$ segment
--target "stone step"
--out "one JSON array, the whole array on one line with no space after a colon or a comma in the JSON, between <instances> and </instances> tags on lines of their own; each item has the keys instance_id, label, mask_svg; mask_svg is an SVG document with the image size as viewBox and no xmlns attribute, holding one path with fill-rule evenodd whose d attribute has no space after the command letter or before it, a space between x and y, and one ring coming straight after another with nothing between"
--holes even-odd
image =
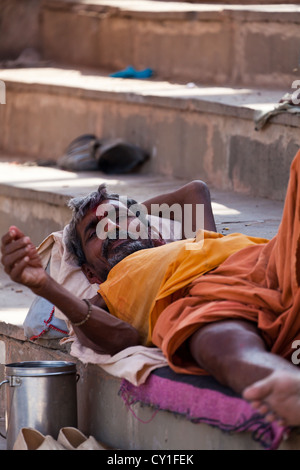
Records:
<instances>
[{"instance_id":1,"label":"stone step","mask_svg":"<svg viewBox=\"0 0 300 470\"><path fill-rule=\"evenodd\" d=\"M117 71L131 64L139 70L150 67L160 78L197 82L201 84L256 86L289 87L299 76L300 5L234 5L175 2L160 2L145 0L116 0L77 2L70 0L46 0L42 12L42 41L44 58L61 63L111 69Z\"/></svg>"},{"instance_id":2,"label":"stone step","mask_svg":"<svg viewBox=\"0 0 300 470\"><path fill-rule=\"evenodd\" d=\"M254 117L257 112L272 110L285 91L275 90L223 87L203 87L192 84L185 85L154 80L129 80L110 78L107 73L100 74L85 70L46 67L31 69L8 69L0 71L0 78L6 85L6 104L0 106L0 148L2 155L22 155L24 160L57 161L71 140L85 133L92 133L101 138L121 138L144 149L151 155L140 171L144 174L153 174L186 179L202 179L215 188L280 200L284 198L291 161L299 147L300 139L299 130L300 120L299 115L284 113L273 117L261 131L255 131Z\"/></svg>"},{"instance_id":3,"label":"stone step","mask_svg":"<svg viewBox=\"0 0 300 470\"><path fill-rule=\"evenodd\" d=\"M228 0L216 1L212 0L208 1L193 0L181 0L180 4L181 3L200 4L206 3L204 4L215 4L215 3L219 4L234 5L238 4L239 5L253 5L251 4L257 5L258 1L256 0L241 1L237 0ZM282 0L262 0L258 3L260 4L283 4ZM284 1L284 5L285 4L295 4L294 0L287 0L289 1ZM155 0L153 1L160 2L174 2L174 0Z\"/></svg>"},{"instance_id":4,"label":"stone step","mask_svg":"<svg viewBox=\"0 0 300 470\"><path fill-rule=\"evenodd\" d=\"M296 4L265 4L211 3L171 2L148 0L62 0L26 1L12 0L1 7L0 59L16 59L25 47L35 48L41 55L42 60L50 60L55 63L111 69L116 72L131 64L138 69L150 67L159 78L218 85L261 86L290 88L293 82L299 78L299 68L300 6ZM22 29L22 38L18 33Z\"/></svg>"},{"instance_id":5,"label":"stone step","mask_svg":"<svg viewBox=\"0 0 300 470\"><path fill-rule=\"evenodd\" d=\"M95 191L100 184L106 183L109 191L133 198L140 202L150 198L179 188L189 181L179 178L140 174L130 175L109 176L92 172L69 172L54 168L1 161L0 166L0 232L1 236L7 231L10 225L16 225L32 238L33 242L37 245L53 231L61 230L69 222L71 214L67 204L70 198L81 195L87 195L90 191ZM284 202L243 195L210 187L211 193L212 207L218 232L224 235L237 232L269 239L276 235L280 221Z\"/></svg>"}]
</instances>

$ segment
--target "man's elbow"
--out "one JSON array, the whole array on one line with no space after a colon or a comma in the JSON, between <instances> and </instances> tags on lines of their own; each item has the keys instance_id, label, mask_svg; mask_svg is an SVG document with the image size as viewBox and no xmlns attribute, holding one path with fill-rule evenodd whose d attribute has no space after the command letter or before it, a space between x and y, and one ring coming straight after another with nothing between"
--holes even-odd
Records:
<instances>
[{"instance_id":1,"label":"man's elbow","mask_svg":"<svg viewBox=\"0 0 300 470\"><path fill-rule=\"evenodd\" d=\"M200 180L194 180L187 184L187 189L190 194L198 195L205 198L210 197L210 191L208 186L204 181Z\"/></svg>"},{"instance_id":2,"label":"man's elbow","mask_svg":"<svg viewBox=\"0 0 300 470\"><path fill-rule=\"evenodd\" d=\"M141 340L139 332L134 328L130 326L130 328L126 327L125 331L118 331L114 340L110 342L109 349L109 353L112 355L116 354L125 349L131 347L136 346L141 344Z\"/></svg>"},{"instance_id":3,"label":"man's elbow","mask_svg":"<svg viewBox=\"0 0 300 470\"><path fill-rule=\"evenodd\" d=\"M75 328L75 334L77 335L78 339L82 345L93 350L94 351L99 354L107 354L112 356L129 347L136 346L141 344L140 336L137 330L130 325L128 323L124 328L120 327L114 329L108 337L107 334L104 338L102 335L92 337L83 333L79 328Z\"/></svg>"}]
</instances>

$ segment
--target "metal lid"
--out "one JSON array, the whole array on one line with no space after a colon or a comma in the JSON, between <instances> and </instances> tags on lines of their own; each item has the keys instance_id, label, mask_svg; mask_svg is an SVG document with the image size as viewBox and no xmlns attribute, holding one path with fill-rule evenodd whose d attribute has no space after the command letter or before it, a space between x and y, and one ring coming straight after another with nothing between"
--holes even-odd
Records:
<instances>
[{"instance_id":1,"label":"metal lid","mask_svg":"<svg viewBox=\"0 0 300 470\"><path fill-rule=\"evenodd\" d=\"M17 376L38 376L67 374L76 373L76 364L71 362L61 361L27 361L23 362L6 364L5 369L6 374L10 376L12 375Z\"/></svg>"}]
</instances>

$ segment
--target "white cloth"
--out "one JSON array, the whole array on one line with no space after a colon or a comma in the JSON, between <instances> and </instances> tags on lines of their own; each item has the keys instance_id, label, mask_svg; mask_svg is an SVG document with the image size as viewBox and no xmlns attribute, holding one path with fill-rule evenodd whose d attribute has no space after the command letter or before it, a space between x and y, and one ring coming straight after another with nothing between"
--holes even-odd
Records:
<instances>
[{"instance_id":1,"label":"white cloth","mask_svg":"<svg viewBox=\"0 0 300 470\"><path fill-rule=\"evenodd\" d=\"M84 363L98 364L105 371L111 375L120 378L124 378L135 385L139 385L145 382L150 373L156 369L167 365L167 361L162 352L159 348L153 347L135 346L127 348L112 356L108 355L101 355L90 349L83 346L75 336L71 346L71 355L79 359Z\"/></svg>"}]
</instances>

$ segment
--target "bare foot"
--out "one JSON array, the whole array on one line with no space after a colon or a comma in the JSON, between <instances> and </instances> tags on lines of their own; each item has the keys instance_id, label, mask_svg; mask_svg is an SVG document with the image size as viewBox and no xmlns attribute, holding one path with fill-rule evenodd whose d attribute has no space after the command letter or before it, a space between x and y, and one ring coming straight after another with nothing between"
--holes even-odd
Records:
<instances>
[{"instance_id":1,"label":"bare foot","mask_svg":"<svg viewBox=\"0 0 300 470\"><path fill-rule=\"evenodd\" d=\"M285 371L281 370L272 373L264 379L261 380L246 388L243 393L243 397L247 400L251 402L252 406L257 409L260 413L267 415L268 422L276 420L282 425L291 426L300 426L300 374L298 370L294 371Z\"/></svg>"}]
</instances>

